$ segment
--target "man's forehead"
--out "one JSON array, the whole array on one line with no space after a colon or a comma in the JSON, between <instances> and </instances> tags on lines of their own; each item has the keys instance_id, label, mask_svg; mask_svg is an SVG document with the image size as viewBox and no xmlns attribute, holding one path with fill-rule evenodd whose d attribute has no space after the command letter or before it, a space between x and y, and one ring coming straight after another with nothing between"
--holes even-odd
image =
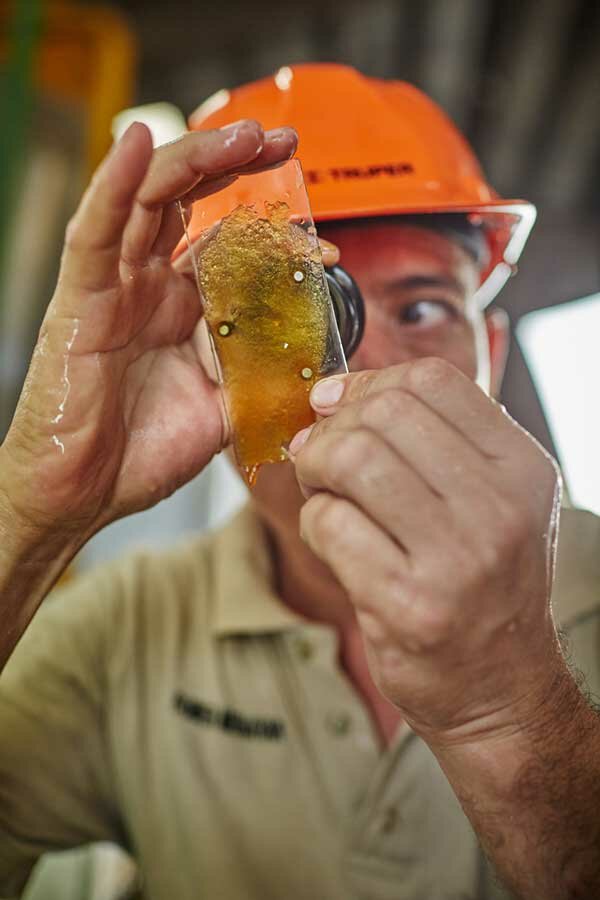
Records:
<instances>
[{"instance_id":1,"label":"man's forehead","mask_svg":"<svg viewBox=\"0 0 600 900\"><path fill-rule=\"evenodd\" d=\"M360 269L362 276L381 283L403 279L415 286L425 278L436 278L461 285L464 290L470 292L477 287L479 270L475 261L458 243L439 231L420 225L370 220L363 223L356 221L349 223L322 223L319 227L319 232L339 245L342 255L341 264L347 266L350 271Z\"/></svg>"},{"instance_id":2,"label":"man's forehead","mask_svg":"<svg viewBox=\"0 0 600 900\"><path fill-rule=\"evenodd\" d=\"M432 227L412 222L403 223L395 219L388 221L382 218L378 220L368 219L363 221L359 219L346 222L323 222L318 225L319 232L323 234L334 234L346 244L358 246L365 244L371 248L375 245L386 247L392 247L400 250L404 247L414 247L422 249L432 247L439 249L446 248L448 252L458 245L449 236Z\"/></svg>"}]
</instances>

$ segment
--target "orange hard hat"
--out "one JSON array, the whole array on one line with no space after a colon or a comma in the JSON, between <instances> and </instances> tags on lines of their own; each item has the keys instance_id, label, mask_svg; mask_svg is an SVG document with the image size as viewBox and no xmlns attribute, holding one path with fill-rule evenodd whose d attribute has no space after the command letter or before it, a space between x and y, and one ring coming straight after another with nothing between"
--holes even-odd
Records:
<instances>
[{"instance_id":1,"label":"orange hard hat","mask_svg":"<svg viewBox=\"0 0 600 900\"><path fill-rule=\"evenodd\" d=\"M465 213L473 225L481 225L490 251L482 273L478 299L485 306L496 294L513 271L536 217L535 206L523 200L502 200L486 181L472 149L441 109L423 93L409 83L368 78L347 65L310 63L281 68L275 75L231 90L219 91L199 107L190 119L190 129L214 129L241 118L257 118L266 129L291 124L299 134L298 156L301 160L315 222L402 214ZM202 201L204 223L222 218L219 193ZM193 214L191 228L193 235L195 219Z\"/></svg>"}]
</instances>

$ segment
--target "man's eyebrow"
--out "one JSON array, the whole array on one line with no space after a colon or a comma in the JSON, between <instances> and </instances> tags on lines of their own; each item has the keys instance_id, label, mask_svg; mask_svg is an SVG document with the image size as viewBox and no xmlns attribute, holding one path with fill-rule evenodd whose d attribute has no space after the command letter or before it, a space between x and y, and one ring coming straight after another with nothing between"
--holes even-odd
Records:
<instances>
[{"instance_id":1,"label":"man's eyebrow","mask_svg":"<svg viewBox=\"0 0 600 900\"><path fill-rule=\"evenodd\" d=\"M392 291L409 290L413 290L419 288L427 288L446 287L456 291L462 297L465 293L465 287L455 278L448 275L415 274L408 276L397 278L385 283L385 288Z\"/></svg>"}]
</instances>

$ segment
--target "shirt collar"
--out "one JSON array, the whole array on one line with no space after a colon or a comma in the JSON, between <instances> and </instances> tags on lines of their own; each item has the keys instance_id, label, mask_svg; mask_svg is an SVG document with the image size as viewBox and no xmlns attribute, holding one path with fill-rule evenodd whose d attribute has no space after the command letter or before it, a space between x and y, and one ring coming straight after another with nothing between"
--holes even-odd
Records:
<instances>
[{"instance_id":1,"label":"shirt collar","mask_svg":"<svg viewBox=\"0 0 600 900\"><path fill-rule=\"evenodd\" d=\"M266 533L251 504L247 504L214 536L215 560L215 607L211 627L213 635L220 637L281 632L309 626L310 622L286 606L276 592L273 561ZM598 584L600 580L600 557L597 552L600 541L600 519L593 514L571 509L563 509L558 544L556 581L553 593L553 604L558 621L565 626L598 606Z\"/></svg>"},{"instance_id":2,"label":"shirt collar","mask_svg":"<svg viewBox=\"0 0 600 900\"><path fill-rule=\"evenodd\" d=\"M216 637L279 632L307 624L305 620L285 605L274 589L275 576L272 557L265 529L250 504L246 504L215 536L215 608L212 623L212 632Z\"/></svg>"}]
</instances>

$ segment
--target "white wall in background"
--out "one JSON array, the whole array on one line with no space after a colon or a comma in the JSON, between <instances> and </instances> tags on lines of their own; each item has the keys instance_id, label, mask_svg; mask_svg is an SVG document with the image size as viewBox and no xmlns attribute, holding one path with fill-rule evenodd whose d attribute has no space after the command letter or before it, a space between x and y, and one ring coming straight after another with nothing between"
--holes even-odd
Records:
<instances>
[{"instance_id":1,"label":"white wall in background","mask_svg":"<svg viewBox=\"0 0 600 900\"><path fill-rule=\"evenodd\" d=\"M147 125L153 135L153 146L157 147L163 144L174 140L187 131L187 124L182 112L175 105L165 102L157 102L123 110L112 120L112 131L113 137L117 142L133 122L142 122Z\"/></svg>"},{"instance_id":2,"label":"white wall in background","mask_svg":"<svg viewBox=\"0 0 600 900\"><path fill-rule=\"evenodd\" d=\"M585 298L529 313L520 320L516 332L539 395L559 457L573 504L600 513L600 293Z\"/></svg>"}]
</instances>

